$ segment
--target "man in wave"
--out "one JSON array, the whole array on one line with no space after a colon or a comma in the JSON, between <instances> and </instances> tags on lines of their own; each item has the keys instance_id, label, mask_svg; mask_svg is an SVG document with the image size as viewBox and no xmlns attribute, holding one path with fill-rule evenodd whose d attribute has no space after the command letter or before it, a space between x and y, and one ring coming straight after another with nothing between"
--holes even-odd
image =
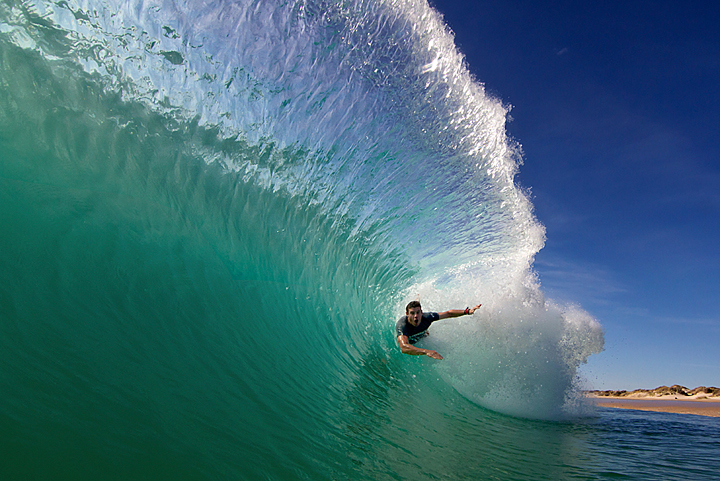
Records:
<instances>
[{"instance_id":1,"label":"man in wave","mask_svg":"<svg viewBox=\"0 0 720 481\"><path fill-rule=\"evenodd\" d=\"M432 323L439 320L473 314L481 305L481 303L472 308L467 308L464 310L450 310L438 313L435 312L423 313L420 302L416 301L411 301L406 307L406 315L400 318L396 324L396 329L397 341L402 353L412 355L426 355L434 359L443 360L442 356L434 350L421 349L412 345L429 334L427 330Z\"/></svg>"}]
</instances>

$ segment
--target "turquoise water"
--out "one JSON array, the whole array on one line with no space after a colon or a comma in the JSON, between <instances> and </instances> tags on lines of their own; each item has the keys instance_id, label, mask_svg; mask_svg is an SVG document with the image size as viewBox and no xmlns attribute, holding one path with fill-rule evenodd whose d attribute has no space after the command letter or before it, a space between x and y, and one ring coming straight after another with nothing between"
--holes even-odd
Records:
<instances>
[{"instance_id":1,"label":"turquoise water","mask_svg":"<svg viewBox=\"0 0 720 481\"><path fill-rule=\"evenodd\" d=\"M512 182L520 161L520 147L505 135L506 109L469 76L440 17L423 2L27 2L1 0L0 17L0 479L616 479L717 473L718 424L714 419L593 409L580 401L577 368L604 345L601 325L578 306L562 306L545 299L531 265L545 238L525 192ZM442 363L399 354L392 329L405 304L418 297L428 311L484 303L476 315L440 323L424 343L445 355Z\"/></svg>"}]
</instances>

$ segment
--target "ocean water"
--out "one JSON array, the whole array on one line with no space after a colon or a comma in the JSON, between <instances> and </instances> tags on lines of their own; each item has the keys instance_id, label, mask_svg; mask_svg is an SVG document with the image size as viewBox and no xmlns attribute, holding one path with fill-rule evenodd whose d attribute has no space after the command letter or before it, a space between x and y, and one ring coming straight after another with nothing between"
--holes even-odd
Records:
<instances>
[{"instance_id":1,"label":"ocean water","mask_svg":"<svg viewBox=\"0 0 720 481\"><path fill-rule=\"evenodd\" d=\"M546 238L526 193L513 180L522 159L520 145L505 134L507 108L470 75L441 16L423 1L57 1L0 0L0 479L246 480L439 479L651 479L717 476L718 420L704 417L596 409L582 402L578 367L603 348L603 327L580 307L546 300L531 264ZM477 314L436 324L423 344L444 354L443 362L400 354L394 341L393 325L411 299L420 299L426 311L484 304Z\"/></svg>"}]
</instances>

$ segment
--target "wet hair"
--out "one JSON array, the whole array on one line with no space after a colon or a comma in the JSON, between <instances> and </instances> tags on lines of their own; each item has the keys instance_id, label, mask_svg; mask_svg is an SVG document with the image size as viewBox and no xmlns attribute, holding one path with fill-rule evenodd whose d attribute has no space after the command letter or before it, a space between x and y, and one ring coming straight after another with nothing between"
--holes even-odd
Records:
<instances>
[{"instance_id":1,"label":"wet hair","mask_svg":"<svg viewBox=\"0 0 720 481\"><path fill-rule=\"evenodd\" d=\"M406 309L406 314L408 313L410 309L417 307L421 307L421 305L419 301L415 300L407 304Z\"/></svg>"}]
</instances>

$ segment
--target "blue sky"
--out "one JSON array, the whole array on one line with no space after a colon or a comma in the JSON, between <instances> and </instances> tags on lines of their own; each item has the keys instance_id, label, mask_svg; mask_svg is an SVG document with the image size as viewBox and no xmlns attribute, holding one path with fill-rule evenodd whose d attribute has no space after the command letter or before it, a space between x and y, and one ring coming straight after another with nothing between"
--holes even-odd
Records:
<instances>
[{"instance_id":1,"label":"blue sky","mask_svg":"<svg viewBox=\"0 0 720 481\"><path fill-rule=\"evenodd\" d=\"M665 384L720 386L720 99L720 6L712 2L652 1L606 2L482 0L430 0L451 28L473 74L493 96L512 106L508 133L522 144L525 161L516 182L531 190L537 216L547 229L546 247L537 255L535 266L547 297L577 303L597 318L606 330L606 351L591 358L584 371L592 389L652 388Z\"/></svg>"}]
</instances>

